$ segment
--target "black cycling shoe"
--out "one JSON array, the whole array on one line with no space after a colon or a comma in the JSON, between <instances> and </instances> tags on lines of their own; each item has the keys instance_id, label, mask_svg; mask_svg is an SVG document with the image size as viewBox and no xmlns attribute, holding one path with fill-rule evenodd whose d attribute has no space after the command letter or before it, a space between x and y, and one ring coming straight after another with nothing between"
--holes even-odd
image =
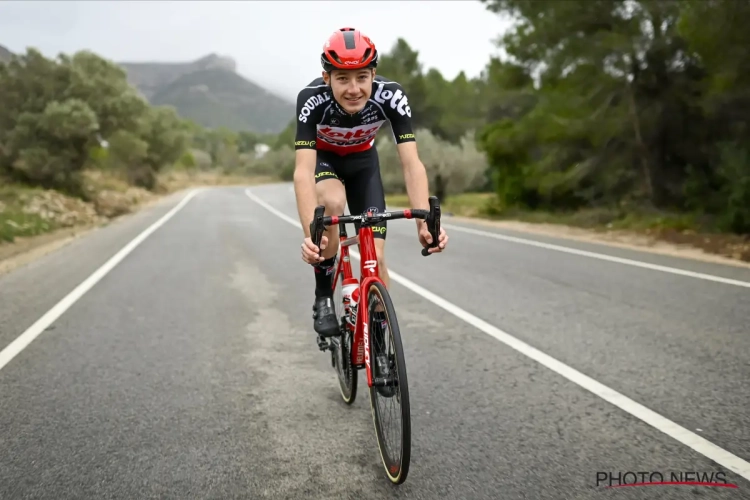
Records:
<instances>
[{"instance_id":1,"label":"black cycling shoe","mask_svg":"<svg viewBox=\"0 0 750 500\"><path fill-rule=\"evenodd\" d=\"M313 308L314 328L315 332L324 337L330 337L340 335L339 326L335 312L333 302L331 297L318 297L315 301Z\"/></svg>"}]
</instances>

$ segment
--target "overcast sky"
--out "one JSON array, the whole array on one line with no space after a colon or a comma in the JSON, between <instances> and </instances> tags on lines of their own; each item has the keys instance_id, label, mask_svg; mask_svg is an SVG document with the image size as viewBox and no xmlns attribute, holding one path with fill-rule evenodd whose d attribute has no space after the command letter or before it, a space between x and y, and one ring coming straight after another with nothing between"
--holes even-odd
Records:
<instances>
[{"instance_id":1,"label":"overcast sky","mask_svg":"<svg viewBox=\"0 0 750 500\"><path fill-rule=\"evenodd\" d=\"M475 0L369 1L210 1L159 2L155 1L7 1L0 1L0 44L15 52L23 52L27 46L34 46L48 57L88 49L116 62L189 61L213 52L233 58L237 63L239 73L273 92L293 100L299 89L320 74L319 55L325 40L334 29L346 26L356 27L368 34L382 51L388 51L399 36L420 52L420 60L425 68L436 67L448 78L453 78L463 69L469 77L478 75L493 54L499 53L494 40L508 28L508 21L485 9L484 5Z\"/></svg>"}]
</instances>

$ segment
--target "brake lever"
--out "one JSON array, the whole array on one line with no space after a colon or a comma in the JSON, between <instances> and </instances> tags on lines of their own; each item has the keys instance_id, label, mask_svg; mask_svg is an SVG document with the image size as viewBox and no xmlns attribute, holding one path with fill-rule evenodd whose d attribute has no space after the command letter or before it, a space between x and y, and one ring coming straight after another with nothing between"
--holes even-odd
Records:
<instances>
[{"instance_id":1,"label":"brake lever","mask_svg":"<svg viewBox=\"0 0 750 500\"><path fill-rule=\"evenodd\" d=\"M324 216L325 206L320 205L315 208L314 213L313 219L310 224L310 233L311 239L315 246L319 249L324 231L323 218Z\"/></svg>"},{"instance_id":2,"label":"brake lever","mask_svg":"<svg viewBox=\"0 0 750 500\"><path fill-rule=\"evenodd\" d=\"M431 255L429 252L429 248L434 248L439 245L440 225L441 212L438 198L432 195L429 199L429 213L426 221L428 229L432 237L432 242L427 248L423 248L421 252L424 257Z\"/></svg>"}]
</instances>

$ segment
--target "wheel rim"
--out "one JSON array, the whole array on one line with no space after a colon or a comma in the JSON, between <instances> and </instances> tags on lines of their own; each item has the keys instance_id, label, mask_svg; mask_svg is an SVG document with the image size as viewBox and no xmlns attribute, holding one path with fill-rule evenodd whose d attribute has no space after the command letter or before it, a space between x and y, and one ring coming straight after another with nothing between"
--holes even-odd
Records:
<instances>
[{"instance_id":1,"label":"wheel rim","mask_svg":"<svg viewBox=\"0 0 750 500\"><path fill-rule=\"evenodd\" d=\"M376 430L381 435L385 449L382 449L389 474L397 477L401 467L403 432L401 397L398 375L398 362L395 352L394 340L389 327L383 328L382 324L375 316L377 309L382 309L378 316L385 317L385 324L389 324L385 305L378 293L371 293L368 310L369 327L372 338L371 361L373 368L373 375L380 378L384 375L379 366L379 361L385 360L389 378L394 379L395 387L375 387L371 389L376 418Z\"/></svg>"}]
</instances>

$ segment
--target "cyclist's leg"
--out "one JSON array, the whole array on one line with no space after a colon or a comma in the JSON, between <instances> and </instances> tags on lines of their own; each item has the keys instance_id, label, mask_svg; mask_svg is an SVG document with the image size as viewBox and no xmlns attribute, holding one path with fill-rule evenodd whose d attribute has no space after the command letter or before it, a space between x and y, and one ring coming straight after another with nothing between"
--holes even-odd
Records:
<instances>
[{"instance_id":1,"label":"cyclist's leg","mask_svg":"<svg viewBox=\"0 0 750 500\"><path fill-rule=\"evenodd\" d=\"M332 280L335 274L336 255L338 248L338 226L331 226L323 233L327 236L328 242L326 248L322 252L324 261L314 266L315 278L315 300L313 308L314 328L318 334L327 337L338 334L338 324L333 303ZM346 202L345 189L336 172L335 164L336 158L319 151L315 174L317 203L325 206L325 215L339 215L343 213Z\"/></svg>"},{"instance_id":2,"label":"cyclist's leg","mask_svg":"<svg viewBox=\"0 0 750 500\"><path fill-rule=\"evenodd\" d=\"M378 153L374 145L370 150L352 157L347 167L346 187L346 193L351 213L358 214L373 208L382 213L386 211L384 191L380 170ZM385 259L385 246L387 227L387 222L383 221L372 227L380 277L382 278L388 289L390 284L388 271ZM352 173L348 173L350 168Z\"/></svg>"},{"instance_id":3,"label":"cyclist's leg","mask_svg":"<svg viewBox=\"0 0 750 500\"><path fill-rule=\"evenodd\" d=\"M342 215L345 209L346 203L346 192L342 180L340 179L334 166L336 159L321 155L319 151L319 159L316 168L316 188L317 204L325 206L325 215ZM326 230L324 234L327 238L327 246L323 250L321 255L326 259L334 258L337 254L339 241L339 231L338 226L329 226Z\"/></svg>"}]
</instances>

